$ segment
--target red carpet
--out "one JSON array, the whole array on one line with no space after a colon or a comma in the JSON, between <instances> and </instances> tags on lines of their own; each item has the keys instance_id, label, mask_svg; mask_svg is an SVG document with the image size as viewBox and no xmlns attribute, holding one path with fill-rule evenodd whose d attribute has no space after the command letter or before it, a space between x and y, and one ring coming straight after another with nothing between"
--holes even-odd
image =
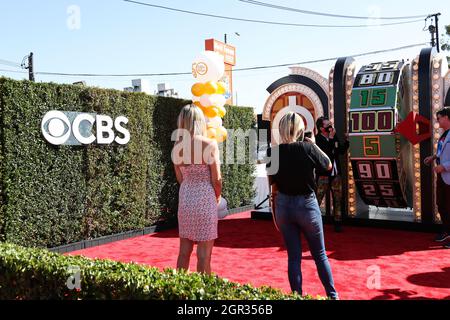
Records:
<instances>
[{"instance_id":1,"label":"red carpet","mask_svg":"<svg viewBox=\"0 0 450 320\"><path fill-rule=\"evenodd\" d=\"M450 299L450 250L444 249L433 242L434 234L355 227L344 227L344 233L335 233L332 227L327 225L325 229L325 238L336 287L342 299ZM280 233L275 230L271 221L251 220L249 211L226 218L219 222L219 237L213 250L212 269L219 276L241 283L250 283L255 286L268 285L281 289L286 292L290 291L287 273L287 256ZM126 262L135 262L163 268L176 266L178 247L177 229L116 242L71 253L93 258L103 258ZM302 264L304 293L314 295L325 294L317 275L315 266L305 241L303 239L303 259ZM196 259L194 248L190 269L195 271ZM377 287L376 274L379 270L379 287Z\"/></svg>"}]
</instances>

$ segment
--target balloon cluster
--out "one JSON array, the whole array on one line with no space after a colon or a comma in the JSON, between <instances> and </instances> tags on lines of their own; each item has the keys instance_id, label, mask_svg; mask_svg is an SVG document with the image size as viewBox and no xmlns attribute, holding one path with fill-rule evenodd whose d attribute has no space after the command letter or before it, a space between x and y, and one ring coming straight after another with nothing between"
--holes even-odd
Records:
<instances>
[{"instance_id":1,"label":"balloon cluster","mask_svg":"<svg viewBox=\"0 0 450 320\"><path fill-rule=\"evenodd\" d=\"M192 73L194 77L198 82L191 87L191 91L193 95L192 102L202 110L205 116L207 127L207 134L209 138L214 139L218 142L223 142L227 136L227 131L222 124L222 119L226 112L224 107L226 100L225 96L226 92L226 85L219 81L223 76L224 72L224 65L223 58L218 54L212 51L205 51L196 58L192 64Z\"/></svg>"}]
</instances>

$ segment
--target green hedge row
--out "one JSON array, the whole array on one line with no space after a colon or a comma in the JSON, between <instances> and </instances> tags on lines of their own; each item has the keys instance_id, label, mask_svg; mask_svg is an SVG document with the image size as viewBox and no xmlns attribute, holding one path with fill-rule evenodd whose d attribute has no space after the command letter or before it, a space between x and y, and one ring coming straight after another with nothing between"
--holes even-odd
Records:
<instances>
[{"instance_id":1,"label":"green hedge row","mask_svg":"<svg viewBox=\"0 0 450 320\"><path fill-rule=\"evenodd\" d=\"M161 220L175 221L178 197L178 188L170 157L170 151L173 145L171 134L176 127L176 119L180 109L190 101L113 90L48 83L37 83L0 78L0 240L26 246L53 247L79 241L150 226ZM50 110L90 112L116 117L123 114L130 120L126 126L132 137L127 145L52 146L42 136L40 128L42 116ZM251 204L254 195L253 184L254 165L248 163L244 165L222 165L224 188L223 193L232 208ZM224 127L249 129L256 127L252 108L228 107L224 121Z\"/></svg>"},{"instance_id":2,"label":"green hedge row","mask_svg":"<svg viewBox=\"0 0 450 320\"><path fill-rule=\"evenodd\" d=\"M167 269L160 271L156 268L129 263L125 264L108 260L92 260L77 256L63 256L43 249L31 248L24 248L16 245L5 243L0 243L0 299L139 299L214 300L218 299L223 300L246 300L313 299L309 296L303 298L296 294L287 295L278 290L268 287L255 288L249 285L243 285L231 282L213 275L207 275Z\"/></svg>"}]
</instances>

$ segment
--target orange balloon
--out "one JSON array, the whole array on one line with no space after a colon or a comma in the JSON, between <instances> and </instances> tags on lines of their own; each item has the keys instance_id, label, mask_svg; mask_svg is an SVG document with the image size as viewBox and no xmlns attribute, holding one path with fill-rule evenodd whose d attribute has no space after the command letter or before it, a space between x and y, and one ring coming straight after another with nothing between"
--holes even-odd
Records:
<instances>
[{"instance_id":1,"label":"orange balloon","mask_svg":"<svg viewBox=\"0 0 450 320\"><path fill-rule=\"evenodd\" d=\"M201 101L194 101L193 104L202 109L203 109L203 107L200 102Z\"/></svg>"},{"instance_id":2,"label":"orange balloon","mask_svg":"<svg viewBox=\"0 0 450 320\"><path fill-rule=\"evenodd\" d=\"M214 113L215 111L211 109L216 107L204 107L204 106L200 104L199 107L202 111L205 117L209 118L213 118L215 116L210 116L216 114Z\"/></svg>"},{"instance_id":3,"label":"orange balloon","mask_svg":"<svg viewBox=\"0 0 450 320\"><path fill-rule=\"evenodd\" d=\"M199 107L202 111L205 117L207 115L205 113L207 108L206 108L202 105L199 103L198 107L199 105Z\"/></svg>"},{"instance_id":4,"label":"orange balloon","mask_svg":"<svg viewBox=\"0 0 450 320\"><path fill-rule=\"evenodd\" d=\"M198 96L198 97L204 94L205 90L204 85L203 83L195 83L191 88L191 92L194 96Z\"/></svg>"},{"instance_id":5,"label":"orange balloon","mask_svg":"<svg viewBox=\"0 0 450 320\"><path fill-rule=\"evenodd\" d=\"M212 81L211 81L204 83L204 93L202 94L206 94L210 95L215 94L218 88L217 83Z\"/></svg>"},{"instance_id":6,"label":"orange balloon","mask_svg":"<svg viewBox=\"0 0 450 320\"><path fill-rule=\"evenodd\" d=\"M219 94L225 94L226 90L226 87L224 83L222 82L217 82L217 89L216 93Z\"/></svg>"},{"instance_id":7,"label":"orange balloon","mask_svg":"<svg viewBox=\"0 0 450 320\"><path fill-rule=\"evenodd\" d=\"M212 107L204 108L203 107L203 111L206 116L210 118L214 118L214 117L218 116L219 111L217 107L211 106Z\"/></svg>"},{"instance_id":8,"label":"orange balloon","mask_svg":"<svg viewBox=\"0 0 450 320\"><path fill-rule=\"evenodd\" d=\"M219 117L223 118L225 116L226 112L226 111L225 107L221 106L219 107L218 108L218 113Z\"/></svg>"}]
</instances>

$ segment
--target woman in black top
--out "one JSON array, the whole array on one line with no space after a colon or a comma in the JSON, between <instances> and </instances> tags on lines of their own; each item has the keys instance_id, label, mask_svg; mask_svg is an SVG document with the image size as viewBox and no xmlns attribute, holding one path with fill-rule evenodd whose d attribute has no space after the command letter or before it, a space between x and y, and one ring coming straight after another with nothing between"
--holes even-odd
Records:
<instances>
[{"instance_id":1,"label":"woman in black top","mask_svg":"<svg viewBox=\"0 0 450 320\"><path fill-rule=\"evenodd\" d=\"M298 114L290 112L281 119L279 127L281 142L280 144L268 150L268 160L267 167L269 182L272 187L272 196L276 195L274 204L276 222L283 236L288 255L288 273L291 290L302 294L301 259L302 255L300 234L304 234L309 245L310 251L315 261L319 276L328 296L333 299L339 299L335 288L330 266L325 249L321 212L315 194L315 184L314 169L325 170L331 170L332 166L328 157L315 144L313 140L304 137L304 122Z\"/></svg>"}]
</instances>

